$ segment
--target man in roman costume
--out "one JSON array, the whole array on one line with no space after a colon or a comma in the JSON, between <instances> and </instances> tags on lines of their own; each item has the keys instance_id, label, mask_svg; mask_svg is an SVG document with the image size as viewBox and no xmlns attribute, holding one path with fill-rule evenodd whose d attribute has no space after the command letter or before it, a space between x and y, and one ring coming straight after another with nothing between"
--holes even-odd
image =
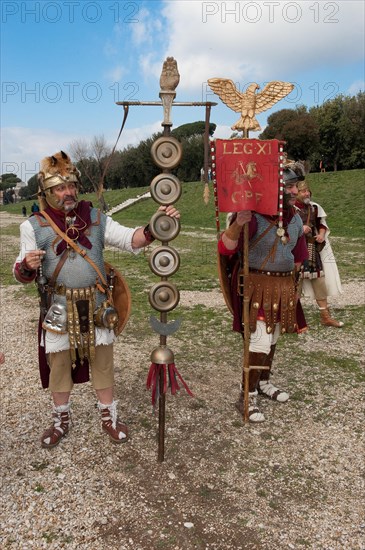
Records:
<instances>
[{"instance_id":1,"label":"man in roman costume","mask_svg":"<svg viewBox=\"0 0 365 550\"><path fill-rule=\"evenodd\" d=\"M297 287L301 265L307 259L308 255L301 218L294 208L300 178L292 169L286 168L283 171L284 191L282 201L282 215L268 216L249 211L241 211L231 217L230 225L222 234L218 243L221 265L225 266L233 314L233 329L243 335L245 330L250 330L249 365L266 366L267 370L249 369L249 421L254 422L263 422L265 418L258 406L257 398L258 394L282 403L289 399L289 394L275 386L270 379L276 344L280 334L301 332L307 327L297 294ZM243 228L244 224L249 224L249 239L248 250L249 264L248 289L243 289L243 256L244 234ZM243 325L243 297L244 291L249 297L249 327ZM244 406L244 376L240 394L236 406L242 414Z\"/></svg>"},{"instance_id":2,"label":"man in roman costume","mask_svg":"<svg viewBox=\"0 0 365 550\"><path fill-rule=\"evenodd\" d=\"M345 324L333 318L329 311L327 298L342 293L341 283L336 263L328 237L330 233L326 220L327 216L322 207L311 200L311 191L308 183L305 179L298 184L298 193L295 205L303 222L303 227L306 238L309 256L303 265L299 290L306 297L315 299L319 308L321 325L340 328ZM304 175L304 167L300 163L296 163L291 166L296 172Z\"/></svg>"},{"instance_id":3,"label":"man in roman costume","mask_svg":"<svg viewBox=\"0 0 365 550\"><path fill-rule=\"evenodd\" d=\"M54 448L70 429L70 395L74 383L88 382L90 369L92 382L97 396L103 429L114 443L124 443L128 437L128 428L117 416L117 402L114 397L113 343L117 333L118 311L113 305L111 291L103 259L103 249L108 244L128 252L137 253L154 240L148 227L127 228L112 220L89 202L78 199L80 173L66 153L62 151L42 160L39 176L39 199L41 210L20 225L20 251L13 268L14 277L20 282L26 284L36 280L44 291L40 298L44 311L41 316L39 330L39 353L41 381L44 388L49 387L53 401L53 423L42 435L41 443L44 448ZM180 214L173 206L159 207L169 216L178 218Z\"/></svg>"}]
</instances>

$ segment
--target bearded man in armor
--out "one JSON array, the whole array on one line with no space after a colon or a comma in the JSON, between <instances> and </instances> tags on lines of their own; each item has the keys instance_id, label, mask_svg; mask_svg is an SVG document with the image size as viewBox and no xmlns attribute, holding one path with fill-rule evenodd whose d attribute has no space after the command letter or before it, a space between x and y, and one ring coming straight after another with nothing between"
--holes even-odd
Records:
<instances>
[{"instance_id":1,"label":"bearded man in armor","mask_svg":"<svg viewBox=\"0 0 365 550\"><path fill-rule=\"evenodd\" d=\"M43 159L38 177L40 210L20 225L20 251L13 268L14 277L20 282L26 284L37 280L45 291L39 300L45 307L39 323L39 363L42 386L50 389L53 401L53 423L43 434L41 440L42 448L54 448L70 429L70 394L74 384L89 381L89 370L98 401L98 407L101 414L102 428L114 443L122 443L128 440L128 428L118 417L114 389L113 343L118 333L116 327L118 312L108 300L111 296L103 256L104 246L110 245L135 254L153 241L149 226L133 228L124 227L86 201L78 199L80 173L63 151ZM160 208L166 215L177 218L181 216L172 205Z\"/></svg>"},{"instance_id":2,"label":"bearded man in armor","mask_svg":"<svg viewBox=\"0 0 365 550\"><path fill-rule=\"evenodd\" d=\"M315 299L319 308L321 325L340 328L345 324L333 318L329 311L327 298L342 293L341 283L336 263L328 237L330 232L326 220L327 215L321 206L311 200L311 191L308 183L305 179L298 184L298 193L295 205L302 220L308 248L309 256L303 266L299 290L305 297ZM292 165L293 170L305 176L304 167L300 162Z\"/></svg>"},{"instance_id":3,"label":"bearded man in armor","mask_svg":"<svg viewBox=\"0 0 365 550\"><path fill-rule=\"evenodd\" d=\"M300 178L292 169L284 168L283 173L284 191L282 199L282 215L268 216L249 211L241 211L231 216L229 227L223 232L218 243L222 280L226 276L226 286L233 315L233 330L239 332L244 336L244 330L250 330L249 357L249 365L267 367L265 370L249 369L249 405L248 403L249 418L250 422L262 422L266 419L258 406L257 398L258 394L275 401L283 403L289 399L289 394L275 386L271 380L271 368L279 335L286 333L299 333L307 328L297 293L297 285L302 264L308 257L308 253L301 219L294 207L298 190L297 185ZM249 224L248 260L249 264L248 289L243 288L244 276L243 252L244 248L244 233L243 228L245 224ZM245 327L243 321L243 300L244 292L249 298L249 326ZM236 406L242 415L244 409L245 381L243 376L240 395Z\"/></svg>"}]
</instances>

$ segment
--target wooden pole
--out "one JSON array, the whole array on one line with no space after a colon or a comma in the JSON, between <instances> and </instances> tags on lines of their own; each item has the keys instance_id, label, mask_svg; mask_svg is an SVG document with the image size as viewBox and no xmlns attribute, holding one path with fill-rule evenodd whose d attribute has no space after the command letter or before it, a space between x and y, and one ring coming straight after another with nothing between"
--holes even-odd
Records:
<instances>
[{"instance_id":1,"label":"wooden pole","mask_svg":"<svg viewBox=\"0 0 365 550\"><path fill-rule=\"evenodd\" d=\"M205 118L205 122L204 145L204 183L208 185L208 180L209 158L209 128L210 116L211 106L207 104L206 107Z\"/></svg>"},{"instance_id":2,"label":"wooden pole","mask_svg":"<svg viewBox=\"0 0 365 550\"><path fill-rule=\"evenodd\" d=\"M244 226L243 259L244 263L243 267L244 271L243 307L244 333L244 345L243 368L244 394L244 410L243 412L244 422L249 422L249 375L250 371L249 358L250 331L249 324L249 306L248 287L249 265L248 253L249 235L249 226L247 222Z\"/></svg>"},{"instance_id":3,"label":"wooden pole","mask_svg":"<svg viewBox=\"0 0 365 550\"><path fill-rule=\"evenodd\" d=\"M159 387L160 391L159 396L159 420L158 453L158 462L164 462L165 433L165 395L163 391L164 387L164 369L161 367L159 375Z\"/></svg>"},{"instance_id":4,"label":"wooden pole","mask_svg":"<svg viewBox=\"0 0 365 550\"><path fill-rule=\"evenodd\" d=\"M258 366L250 365L249 360L250 331L249 322L249 302L250 302L248 293L249 265L249 225L247 222L244 226L243 258L244 289L243 290L243 311L244 333L244 346L243 369L243 374L242 378L244 387L244 398L243 419L245 423L249 422L249 385L250 371L251 369L262 370L269 370L270 367L266 366ZM248 129L242 139L249 138L249 132Z\"/></svg>"},{"instance_id":5,"label":"wooden pole","mask_svg":"<svg viewBox=\"0 0 365 550\"><path fill-rule=\"evenodd\" d=\"M244 226L243 259L244 263L243 267L244 271L243 307L244 333L244 347L243 368L244 394L244 406L243 417L245 423L249 422L249 376L250 372L249 357L250 331L249 324L249 307L248 288L249 266L249 257L248 253L249 239L249 226L247 222ZM243 139L248 138L249 136L249 131L247 130L244 134Z\"/></svg>"},{"instance_id":6,"label":"wooden pole","mask_svg":"<svg viewBox=\"0 0 365 550\"><path fill-rule=\"evenodd\" d=\"M165 435L165 418L166 402L164 390L164 370L165 366L162 366L159 376L159 414L158 437L158 462L164 462ZM163 125L163 136L169 136L171 132L170 125ZM167 312L160 312L160 322L166 324L167 322ZM160 335L160 346L166 346L167 342L167 335ZM167 244L166 242L161 244Z\"/></svg>"}]
</instances>

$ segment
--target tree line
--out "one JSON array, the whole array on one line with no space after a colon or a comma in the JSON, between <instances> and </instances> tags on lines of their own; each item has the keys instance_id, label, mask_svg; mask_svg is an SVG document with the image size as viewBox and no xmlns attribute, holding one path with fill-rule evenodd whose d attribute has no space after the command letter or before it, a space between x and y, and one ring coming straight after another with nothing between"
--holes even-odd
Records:
<instances>
[{"instance_id":1,"label":"tree line","mask_svg":"<svg viewBox=\"0 0 365 550\"><path fill-rule=\"evenodd\" d=\"M111 157L111 149L103 136L94 137L90 143L80 140L76 140L71 144L68 152L81 172L81 183L83 192L96 192L99 188L101 181L104 189L116 189L142 187L148 186L154 177L161 173L161 169L154 164L151 155L152 144L163 135L161 131L142 141L136 146L127 146L124 150L116 151ZM171 135L182 144L183 154L180 165L171 172L178 177L180 181L196 181L200 179L200 172L204 162L204 143L205 121L189 123L172 130ZM21 190L23 197L29 197L35 194L38 188L37 174L29 179L27 187ZM216 125L210 122L208 135L213 136ZM102 208L104 200L100 197ZM103 178L104 172L107 167L104 180Z\"/></svg>"},{"instance_id":2,"label":"tree line","mask_svg":"<svg viewBox=\"0 0 365 550\"><path fill-rule=\"evenodd\" d=\"M260 135L260 139L281 139L286 141L286 150L290 158L305 161L312 172L322 169L332 171L365 168L365 138L364 134L365 120L365 92L360 92L355 96L347 96L341 95L320 105L309 109L304 106L299 106L295 109L283 109L269 116L267 127Z\"/></svg>"},{"instance_id":3,"label":"tree line","mask_svg":"<svg viewBox=\"0 0 365 550\"><path fill-rule=\"evenodd\" d=\"M7 173L0 176L0 189L3 193L3 203L5 204L14 203L14 197L15 193L14 189L17 183L21 181L15 174L11 173Z\"/></svg>"},{"instance_id":4,"label":"tree line","mask_svg":"<svg viewBox=\"0 0 365 550\"><path fill-rule=\"evenodd\" d=\"M285 149L289 158L305 161L308 168L312 172L323 170L333 171L365 168L365 139L363 129L365 125L365 92L360 92L355 96L340 95L319 106L308 108L304 104L293 109L282 109L270 115L265 130L259 135L259 139L279 139L286 142ZM79 140L74 141L70 146L69 152L81 172L82 188L84 192L98 191L101 181L104 189L113 189L148 186L161 171L154 163L151 157L151 147L155 140L163 135L161 131L142 141L136 146L128 146L124 149L117 151L111 156L111 149L103 136L94 137L90 143ZM204 162L204 136L205 124L202 120L183 125L171 131L171 135L182 143L183 157L178 167L172 171L182 182L198 181ZM28 198L35 194L38 188L37 177L33 176L28 182L28 186L21 190L22 197ZM216 124L211 123L209 127L209 137L214 137Z\"/></svg>"}]
</instances>

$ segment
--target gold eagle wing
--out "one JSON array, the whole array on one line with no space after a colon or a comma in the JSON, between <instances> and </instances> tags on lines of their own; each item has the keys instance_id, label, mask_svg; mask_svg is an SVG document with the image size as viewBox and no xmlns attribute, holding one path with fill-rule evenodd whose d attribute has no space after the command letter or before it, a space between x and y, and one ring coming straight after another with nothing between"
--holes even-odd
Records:
<instances>
[{"instance_id":1,"label":"gold eagle wing","mask_svg":"<svg viewBox=\"0 0 365 550\"><path fill-rule=\"evenodd\" d=\"M244 94L241 94L237 89L233 81L229 79L217 78L208 79L208 83L212 90L219 96L223 103L236 112L241 112L242 102L244 98Z\"/></svg>"},{"instance_id":2,"label":"gold eagle wing","mask_svg":"<svg viewBox=\"0 0 365 550\"><path fill-rule=\"evenodd\" d=\"M277 81L270 81L265 87L262 91L255 96L256 100L255 111L257 113L263 112L271 107L280 100L286 96L293 90L294 86L293 84L287 82Z\"/></svg>"}]
</instances>

